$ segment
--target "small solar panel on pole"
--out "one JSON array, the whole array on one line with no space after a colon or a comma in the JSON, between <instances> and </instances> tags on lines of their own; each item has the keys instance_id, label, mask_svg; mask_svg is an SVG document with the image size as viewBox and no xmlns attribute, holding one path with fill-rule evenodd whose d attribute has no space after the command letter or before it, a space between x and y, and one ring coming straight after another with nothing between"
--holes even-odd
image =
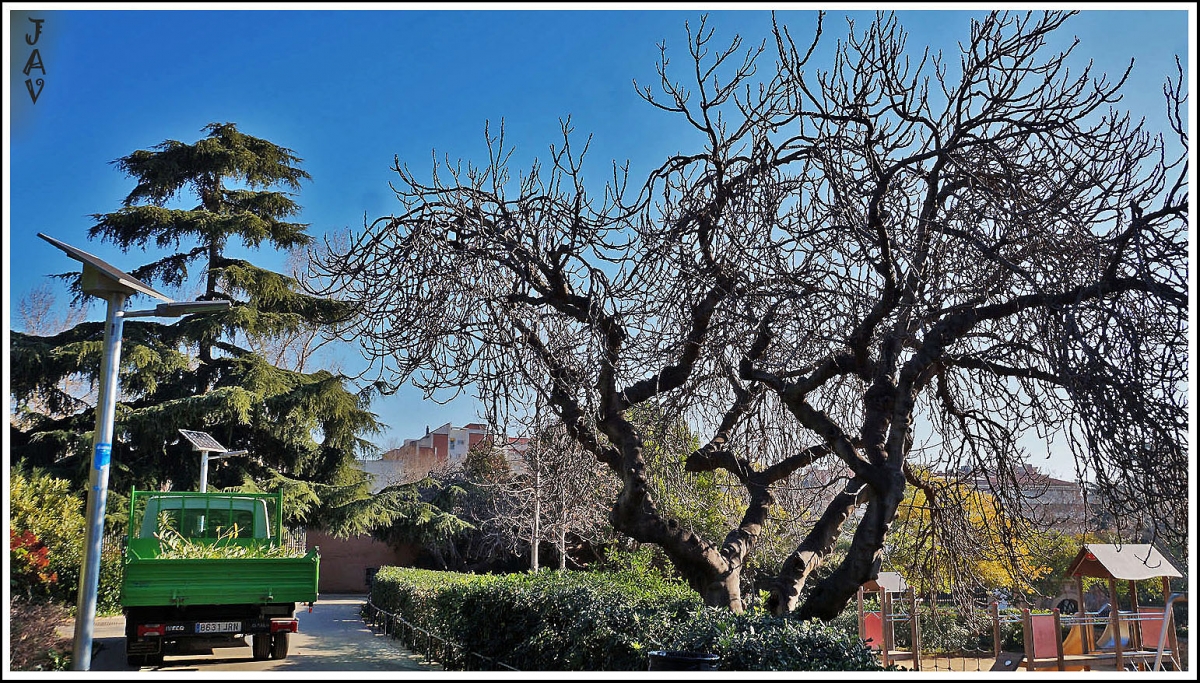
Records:
<instances>
[{"instance_id":1,"label":"small solar panel on pole","mask_svg":"<svg viewBox=\"0 0 1200 683\"><path fill-rule=\"evenodd\" d=\"M209 460L231 456L246 454L248 451L243 450L235 451L230 451L219 443L208 433L199 431L179 429L178 431L192 444L194 449L201 453L200 476L200 484L199 491L202 493L207 491L207 473ZM209 453L221 453L217 456L210 456Z\"/></svg>"}]
</instances>

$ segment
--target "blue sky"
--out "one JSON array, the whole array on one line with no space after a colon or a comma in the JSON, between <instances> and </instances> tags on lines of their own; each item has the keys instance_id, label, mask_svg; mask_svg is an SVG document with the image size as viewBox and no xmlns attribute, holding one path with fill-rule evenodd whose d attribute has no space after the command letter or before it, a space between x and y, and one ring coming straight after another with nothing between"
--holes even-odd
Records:
<instances>
[{"instance_id":1,"label":"blue sky","mask_svg":"<svg viewBox=\"0 0 1200 683\"><path fill-rule=\"evenodd\" d=\"M633 176L694 143L673 119L637 98L631 82L654 83L659 41L665 40L677 66L686 62L684 22L697 23L701 12L689 5L661 5L652 10L613 9L603 5L446 5L450 9L416 10L403 5L361 5L362 9L283 10L283 6L189 5L183 10L124 4L127 9L90 10L96 5L5 4L6 42L4 257L6 336L15 304L50 274L72 271L77 264L35 236L41 231L129 270L153 259L156 254L126 253L86 238L90 214L116 210L132 186L109 162L167 139L195 142L208 122L234 122L244 132L293 149L312 178L296 196L313 235L362 226L364 214L375 217L392 211L390 166L396 156L420 173L430 168L432 151L452 159L480 159L485 121L503 122L520 159L541 155L558 140L559 120L569 115L577 132L594 134L590 155L599 183L612 160L630 160ZM1183 4L1093 6L1068 23L1066 33L1079 37L1078 65L1092 58L1098 70L1119 72L1132 56L1137 61L1124 104L1155 127L1164 128L1161 82L1173 72L1175 54L1188 63L1190 17ZM380 443L421 435L425 426L472 421L476 406L465 398L446 406L424 403L416 391L378 399L373 408L390 428ZM977 10L912 9L899 12L914 53L926 45L953 53ZM751 43L770 36L770 11L726 4L708 20L720 39L740 33ZM806 41L815 22L815 6L773 4L798 41ZM45 83L35 103L26 91L23 69L34 46L45 66ZM827 3L827 46L845 33L845 11ZM281 267L282 255L263 251L239 254L268 267ZM45 19L37 45L27 46L28 16ZM347 346L336 351L348 370L357 366L358 351ZM859 23L870 22L873 11L854 11ZM92 305L91 319L102 318L103 305ZM1067 474L1065 462L1050 468Z\"/></svg>"}]
</instances>

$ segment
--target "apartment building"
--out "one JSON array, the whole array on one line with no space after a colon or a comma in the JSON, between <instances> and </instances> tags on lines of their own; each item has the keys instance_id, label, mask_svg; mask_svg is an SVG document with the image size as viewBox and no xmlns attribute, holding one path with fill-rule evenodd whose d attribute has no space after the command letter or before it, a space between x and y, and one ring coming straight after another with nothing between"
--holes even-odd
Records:
<instances>
[{"instance_id":1,"label":"apartment building","mask_svg":"<svg viewBox=\"0 0 1200 683\"><path fill-rule=\"evenodd\" d=\"M367 471L377 477L387 477L389 483L419 479L434 471L462 464L471 448L484 445L503 444L505 455L513 466L520 467L520 457L528 446L528 440L522 437L510 437L504 434L496 434L486 424L472 423L457 427L449 422L435 429L427 428L423 437L406 439L401 447L384 452L380 461L375 461L366 467Z\"/></svg>"},{"instance_id":2,"label":"apartment building","mask_svg":"<svg viewBox=\"0 0 1200 683\"><path fill-rule=\"evenodd\" d=\"M1081 533L1086 529L1088 517L1083 488L1079 482L1059 479L1046 474L1030 463L1025 463L1016 470L1014 479L1023 501L1022 503L1030 517L1046 527L1069 533ZM969 473L967 479L978 490L991 493L998 489L1000 485L994 473Z\"/></svg>"}]
</instances>

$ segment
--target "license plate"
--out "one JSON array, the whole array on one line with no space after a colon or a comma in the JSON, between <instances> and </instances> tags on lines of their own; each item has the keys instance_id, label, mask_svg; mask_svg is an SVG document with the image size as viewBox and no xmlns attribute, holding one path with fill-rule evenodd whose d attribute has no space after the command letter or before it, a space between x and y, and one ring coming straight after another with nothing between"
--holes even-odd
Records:
<instances>
[{"instance_id":1,"label":"license plate","mask_svg":"<svg viewBox=\"0 0 1200 683\"><path fill-rule=\"evenodd\" d=\"M241 632L242 623L239 621L224 621L220 622L197 622L196 627L196 633L218 633Z\"/></svg>"}]
</instances>

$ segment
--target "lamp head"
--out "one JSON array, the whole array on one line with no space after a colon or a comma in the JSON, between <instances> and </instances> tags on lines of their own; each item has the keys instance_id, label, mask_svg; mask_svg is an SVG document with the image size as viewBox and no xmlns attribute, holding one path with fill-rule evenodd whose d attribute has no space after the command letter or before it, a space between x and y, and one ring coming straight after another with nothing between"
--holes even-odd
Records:
<instances>
[{"instance_id":1,"label":"lamp head","mask_svg":"<svg viewBox=\"0 0 1200 683\"><path fill-rule=\"evenodd\" d=\"M178 317L195 313L208 313L226 310L230 308L232 302L225 300L216 300L214 301L174 301L157 304L155 308L155 315L159 317Z\"/></svg>"}]
</instances>

